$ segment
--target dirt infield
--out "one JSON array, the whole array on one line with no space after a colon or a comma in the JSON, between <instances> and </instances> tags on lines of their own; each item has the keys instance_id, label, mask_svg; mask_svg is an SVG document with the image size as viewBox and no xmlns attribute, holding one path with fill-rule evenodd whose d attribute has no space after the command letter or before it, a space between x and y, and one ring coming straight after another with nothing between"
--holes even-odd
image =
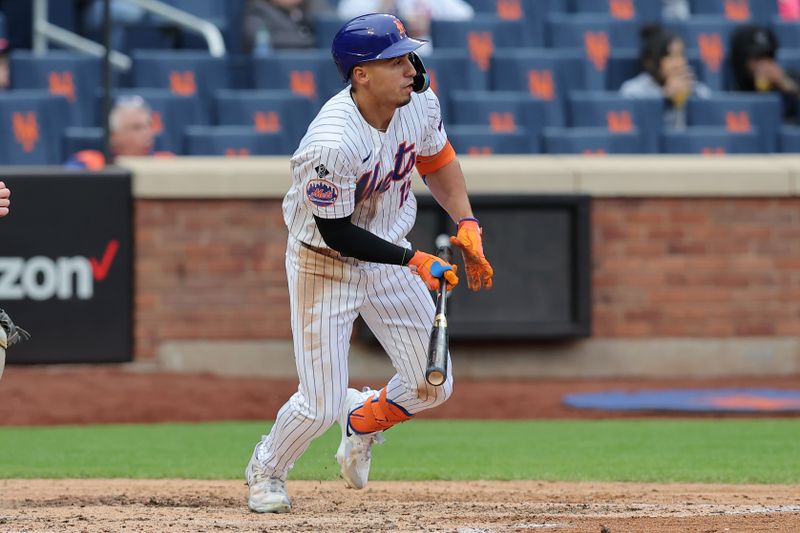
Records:
<instances>
[{"instance_id":1,"label":"dirt infield","mask_svg":"<svg viewBox=\"0 0 800 533\"><path fill-rule=\"evenodd\" d=\"M498 533L549 530L560 532L713 532L800 531L800 496L796 487L775 486L661 485L606 483L480 482L375 482L363 491L352 491L335 482L289 482L288 487L294 499L294 511L287 515L259 515L248 511L244 505L246 490L242 482L225 481L127 480L104 480L26 481L0 481L0 531L76 531L80 532L137 531L145 533L236 531L285 532L419 532Z\"/></svg>"},{"instance_id":2,"label":"dirt infield","mask_svg":"<svg viewBox=\"0 0 800 533\"><path fill-rule=\"evenodd\" d=\"M364 491L345 490L341 482L288 481L295 508L290 515L257 515L246 510L246 487L242 481L116 480L0 480L0 532L249 532L412 532L495 533L536 531L581 532L709 532L800 531L800 486L701 485L610 483L492 482L374 482ZM233 379L202 375L159 374L123 366L87 367L9 367L0 383L0 425L80 424L85 423L270 419L296 387L295 382L260 379ZM650 381L608 380L511 381L499 383L459 381L449 403L423 416L430 418L596 418L644 416L570 409L560 404L563 394L611 389L638 390L645 388L748 387L796 388L800 380L795 376L765 379L671 380ZM675 416L670 413L649 416Z\"/></svg>"}]
</instances>

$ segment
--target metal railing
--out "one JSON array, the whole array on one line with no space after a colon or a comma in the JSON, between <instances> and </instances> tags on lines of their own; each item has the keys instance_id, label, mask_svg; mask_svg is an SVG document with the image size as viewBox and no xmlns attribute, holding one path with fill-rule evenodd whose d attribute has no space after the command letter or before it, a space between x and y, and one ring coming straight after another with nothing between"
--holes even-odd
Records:
<instances>
[{"instance_id":1,"label":"metal railing","mask_svg":"<svg viewBox=\"0 0 800 533\"><path fill-rule=\"evenodd\" d=\"M75 33L54 25L48 21L48 0L34 0L33 9L33 50L37 53L44 53L48 48L48 43L53 42L62 46L100 57L105 54L105 46L85 38ZM126 0L147 11L163 18L186 30L201 34L205 39L208 45L210 55L214 57L222 57L227 53L223 37L219 29L214 24L157 0ZM132 63L130 57L117 51L110 51L109 60L116 67L126 71L130 69Z\"/></svg>"}]
</instances>

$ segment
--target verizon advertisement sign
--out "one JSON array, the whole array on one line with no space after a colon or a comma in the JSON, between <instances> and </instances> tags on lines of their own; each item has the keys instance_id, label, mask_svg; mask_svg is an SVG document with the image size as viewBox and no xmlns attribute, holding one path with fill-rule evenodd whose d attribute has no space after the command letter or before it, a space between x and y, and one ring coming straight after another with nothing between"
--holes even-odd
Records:
<instances>
[{"instance_id":1,"label":"verizon advertisement sign","mask_svg":"<svg viewBox=\"0 0 800 533\"><path fill-rule=\"evenodd\" d=\"M0 221L0 306L32 334L32 339L7 350L7 363L54 363L115 362L131 360L132 298L132 207L130 175L124 172L86 173L48 171L36 173L2 173L2 177L12 190L12 213Z\"/></svg>"}]
</instances>

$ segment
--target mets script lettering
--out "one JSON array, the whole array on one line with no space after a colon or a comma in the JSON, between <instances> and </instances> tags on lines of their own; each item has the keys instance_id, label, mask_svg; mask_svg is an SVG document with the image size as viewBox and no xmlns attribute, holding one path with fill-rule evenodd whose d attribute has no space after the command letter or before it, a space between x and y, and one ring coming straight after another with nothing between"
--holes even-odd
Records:
<instances>
[{"instance_id":1,"label":"mets script lettering","mask_svg":"<svg viewBox=\"0 0 800 533\"><path fill-rule=\"evenodd\" d=\"M415 144L407 144L405 141L399 144L394 159L394 168L381 179L381 162L377 163L371 172L364 173L357 181L355 195L356 203L360 203L374 194L381 194L389 190L393 183L402 181L400 206L401 208L408 196L410 189L410 174L414 167L416 162Z\"/></svg>"}]
</instances>

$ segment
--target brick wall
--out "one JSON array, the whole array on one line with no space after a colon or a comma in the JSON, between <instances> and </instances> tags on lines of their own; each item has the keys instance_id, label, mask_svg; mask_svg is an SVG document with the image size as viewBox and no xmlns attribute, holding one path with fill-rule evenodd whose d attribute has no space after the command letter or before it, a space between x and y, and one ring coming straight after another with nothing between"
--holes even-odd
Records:
<instances>
[{"instance_id":1,"label":"brick wall","mask_svg":"<svg viewBox=\"0 0 800 533\"><path fill-rule=\"evenodd\" d=\"M652 337L656 336L707 337L800 335L800 199L721 198L717 199L603 199L595 201L593 213L593 289L594 335L602 337Z\"/></svg>"},{"instance_id":2,"label":"brick wall","mask_svg":"<svg viewBox=\"0 0 800 533\"><path fill-rule=\"evenodd\" d=\"M594 199L593 216L593 316L595 337L716 337L800 334L800 198L638 199ZM135 358L154 358L159 342L174 339L289 339L288 298L283 268L286 234L278 198L274 200L136 201L135 306Z\"/></svg>"},{"instance_id":3,"label":"brick wall","mask_svg":"<svg viewBox=\"0 0 800 533\"><path fill-rule=\"evenodd\" d=\"M134 329L135 359L154 358L160 341L176 339L248 339L287 338L291 336L288 313L288 295L284 270L284 258L287 233L282 217L280 200L137 200L135 204L135 298Z\"/></svg>"}]
</instances>

